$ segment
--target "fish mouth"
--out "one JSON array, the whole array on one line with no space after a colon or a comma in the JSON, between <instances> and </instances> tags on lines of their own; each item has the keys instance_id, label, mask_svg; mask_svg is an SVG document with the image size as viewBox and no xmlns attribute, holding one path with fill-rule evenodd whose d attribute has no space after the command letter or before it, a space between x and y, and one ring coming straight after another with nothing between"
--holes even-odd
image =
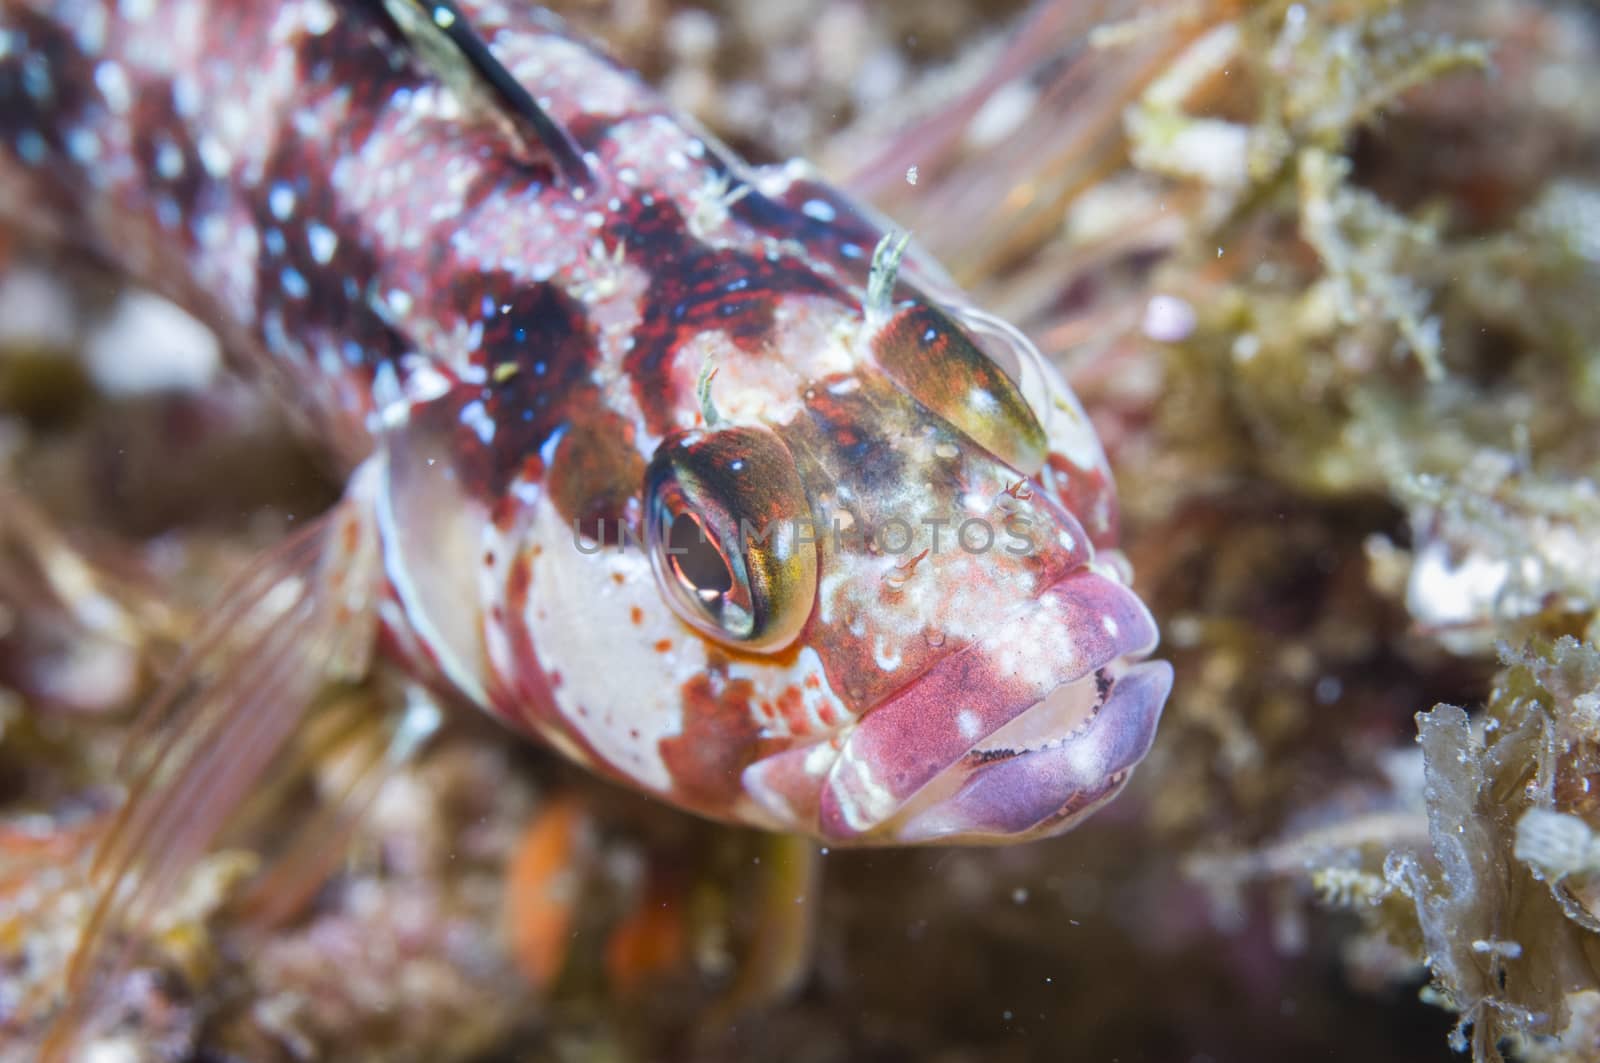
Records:
<instances>
[{"instance_id":1,"label":"fish mouth","mask_svg":"<svg viewBox=\"0 0 1600 1063\"><path fill-rule=\"evenodd\" d=\"M746 790L758 803L793 820L798 809L778 795L805 787L816 795L801 825L834 845L998 844L1043 837L1068 829L1115 796L1149 748L1172 682L1172 668L1165 661L1139 662L1157 646L1157 626L1141 601L1121 581L1087 567L1070 573L996 628L940 661L911 684L865 714L836 747L817 746L757 762L745 771Z\"/></svg>"},{"instance_id":2,"label":"fish mouth","mask_svg":"<svg viewBox=\"0 0 1600 1063\"><path fill-rule=\"evenodd\" d=\"M1046 837L1067 831L1117 796L1150 747L1172 680L1172 668L1165 660L1128 665L1119 662L1057 689L943 772L915 795L883 828L898 843L956 842L965 844L1004 843ZM1086 725L1063 733L1050 731L1064 715L1069 721L1076 712Z\"/></svg>"}]
</instances>

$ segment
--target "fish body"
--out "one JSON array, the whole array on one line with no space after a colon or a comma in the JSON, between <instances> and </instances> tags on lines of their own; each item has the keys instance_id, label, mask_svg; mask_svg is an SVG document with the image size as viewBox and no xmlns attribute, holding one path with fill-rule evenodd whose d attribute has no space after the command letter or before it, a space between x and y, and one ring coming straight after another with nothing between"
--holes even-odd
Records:
<instances>
[{"instance_id":1,"label":"fish body","mask_svg":"<svg viewBox=\"0 0 1600 1063\"><path fill-rule=\"evenodd\" d=\"M1022 335L973 306L931 261L803 164L751 168L550 14L515 3L464 3L420 28L407 4L321 0L0 0L0 219L30 238L85 248L209 322L242 368L275 389L349 476L341 534L376 543L370 610L381 654L586 766L705 816L847 844L1012 841L1060 832L1114 796L1148 748L1171 682L1150 614L1127 586L1110 473L1090 423L1066 386ZM478 64L442 30L462 18L490 57ZM519 112L485 68L527 95Z\"/></svg>"}]
</instances>

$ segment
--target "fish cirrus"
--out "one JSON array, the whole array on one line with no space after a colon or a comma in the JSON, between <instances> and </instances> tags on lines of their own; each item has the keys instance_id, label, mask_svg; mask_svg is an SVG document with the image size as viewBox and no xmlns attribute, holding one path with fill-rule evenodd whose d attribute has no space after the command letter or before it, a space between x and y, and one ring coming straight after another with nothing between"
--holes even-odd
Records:
<instances>
[{"instance_id":1,"label":"fish cirrus","mask_svg":"<svg viewBox=\"0 0 1600 1063\"><path fill-rule=\"evenodd\" d=\"M373 653L600 773L705 816L847 844L1017 841L1063 831L1115 796L1149 745L1171 682L1150 614L1126 585L1110 474L1093 428L1065 385L1022 335L973 306L932 262L802 164L751 168L546 12L518 4L415 4L405 0L0 0L0 220L29 239L84 248L207 320L241 367L276 389L349 476L336 510L276 553L237 593L281 605L246 664L202 695L207 740L168 760L166 782L122 823L126 847L200 839L192 801L235 802L304 712L317 677L365 669Z\"/></svg>"}]
</instances>

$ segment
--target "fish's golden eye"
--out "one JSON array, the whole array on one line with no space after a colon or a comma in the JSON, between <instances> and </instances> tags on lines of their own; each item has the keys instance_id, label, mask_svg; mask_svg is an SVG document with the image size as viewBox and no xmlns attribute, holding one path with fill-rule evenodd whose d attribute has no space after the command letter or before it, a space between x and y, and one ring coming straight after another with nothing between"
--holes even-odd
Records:
<instances>
[{"instance_id":1,"label":"fish's golden eye","mask_svg":"<svg viewBox=\"0 0 1600 1063\"><path fill-rule=\"evenodd\" d=\"M664 597L683 621L722 643L753 652L776 652L794 641L811 613L817 587L817 555L808 502L788 449L772 432L760 428L736 427L679 435L662 442L646 477L646 539L652 565Z\"/></svg>"},{"instance_id":2,"label":"fish's golden eye","mask_svg":"<svg viewBox=\"0 0 1600 1063\"><path fill-rule=\"evenodd\" d=\"M1009 465L1030 477L1041 469L1050 445L1039 414L1019 385L1024 365L1004 340L1012 338L999 331L990 334L974 327L978 322L963 325L927 303L916 303L901 310L875 337L872 350L880 367L916 400Z\"/></svg>"}]
</instances>

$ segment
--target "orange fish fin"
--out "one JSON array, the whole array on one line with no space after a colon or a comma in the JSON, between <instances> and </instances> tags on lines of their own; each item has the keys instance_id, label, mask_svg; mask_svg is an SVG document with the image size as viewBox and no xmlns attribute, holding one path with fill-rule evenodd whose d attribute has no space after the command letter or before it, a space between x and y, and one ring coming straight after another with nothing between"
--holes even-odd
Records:
<instances>
[{"instance_id":1,"label":"orange fish fin","mask_svg":"<svg viewBox=\"0 0 1600 1063\"><path fill-rule=\"evenodd\" d=\"M547 990L557 979L566 964L585 878L592 873L596 853L595 828L579 799L567 796L555 799L536 813L516 846L507 871L505 902L507 937L513 961L531 985Z\"/></svg>"},{"instance_id":2,"label":"orange fish fin","mask_svg":"<svg viewBox=\"0 0 1600 1063\"><path fill-rule=\"evenodd\" d=\"M45 1058L64 1058L85 1030L99 989L130 963L134 945L259 786L327 683L358 678L368 670L377 635L376 600L380 584L376 535L367 507L350 498L258 559L223 595L158 695L140 715L122 761L127 798L95 843L89 879L96 899L66 973L66 1006L56 1019L45 1047Z\"/></svg>"}]
</instances>

